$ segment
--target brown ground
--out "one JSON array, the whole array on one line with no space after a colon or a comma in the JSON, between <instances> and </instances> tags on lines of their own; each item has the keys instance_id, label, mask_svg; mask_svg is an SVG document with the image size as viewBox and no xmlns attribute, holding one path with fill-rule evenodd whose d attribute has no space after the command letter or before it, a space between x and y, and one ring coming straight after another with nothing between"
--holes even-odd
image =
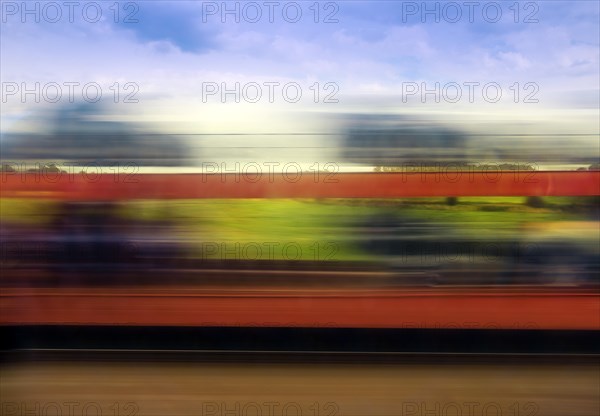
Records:
<instances>
[{"instance_id":1,"label":"brown ground","mask_svg":"<svg viewBox=\"0 0 600 416\"><path fill-rule=\"evenodd\" d=\"M148 415L173 416L186 415L209 416L349 415L364 416L402 415L411 416L481 415L528 416L554 415L597 416L600 412L600 364L470 364L466 365L432 364L340 364L188 363L42 362L6 363L1 365L0 388L3 416L26 415Z\"/></svg>"}]
</instances>

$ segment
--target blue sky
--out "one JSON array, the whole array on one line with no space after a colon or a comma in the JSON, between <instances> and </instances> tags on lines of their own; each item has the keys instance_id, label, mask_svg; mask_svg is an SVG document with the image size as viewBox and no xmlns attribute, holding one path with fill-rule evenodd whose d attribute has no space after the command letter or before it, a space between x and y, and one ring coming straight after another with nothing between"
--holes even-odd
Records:
<instances>
[{"instance_id":1,"label":"blue sky","mask_svg":"<svg viewBox=\"0 0 600 416\"><path fill-rule=\"evenodd\" d=\"M502 124L514 119L516 126L526 121L545 129L546 121L560 119L563 129L582 129L597 133L599 82L599 1L544 1L519 3L519 22L514 23L514 1L501 2L502 18L494 24L485 19L479 7L470 23L464 2L456 2L464 13L457 23L435 22L434 16L407 15L407 9L423 2L361 1L319 2L319 23L314 23L314 1L298 2L303 14L297 24L286 21L279 10L293 2L279 2L270 23L263 1L256 2L264 15L257 23L246 22L242 13L239 24L231 14L223 24L220 14L202 13L222 6L223 2L154 1L122 2L117 24L114 19L113 1L101 2L103 15L99 22L89 23L76 10L72 24L65 16L57 22L22 20L20 14L10 15L3 0L0 70L3 83L99 82L105 97L110 97L110 85L132 82L139 86L138 104L114 104L115 114L132 114L136 119L166 123L168 130L253 131L268 128L275 130L324 129L323 120L306 116L336 112L415 112L475 124L484 120ZM496 82L503 86L503 101L493 104L482 101L471 103L402 102L403 82L434 83ZM277 98L274 103L202 102L202 82L232 83L297 82L302 86L303 99L294 105ZM39 108L52 108L52 104L10 97L2 103L2 122L8 124ZM536 82L538 104L513 103L508 88L515 83ZM339 88L336 104L314 103L309 86L333 81ZM333 23L324 23L325 16L334 12ZM538 23L522 22L528 14ZM123 21L130 12L135 23ZM239 2L240 10L248 2ZM437 2L440 8L449 2Z\"/></svg>"}]
</instances>

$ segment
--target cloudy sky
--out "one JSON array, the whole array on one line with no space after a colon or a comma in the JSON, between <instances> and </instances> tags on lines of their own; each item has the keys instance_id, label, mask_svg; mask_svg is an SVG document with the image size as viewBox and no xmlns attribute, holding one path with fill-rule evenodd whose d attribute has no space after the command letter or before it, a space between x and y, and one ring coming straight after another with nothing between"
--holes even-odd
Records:
<instances>
[{"instance_id":1,"label":"cloudy sky","mask_svg":"<svg viewBox=\"0 0 600 416\"><path fill-rule=\"evenodd\" d=\"M75 99L81 101L83 84L94 82L101 86L101 102L109 107L113 117L133 117L136 121L153 122L170 132L210 133L249 132L317 132L332 129L332 113L380 112L398 114L414 113L475 129L503 129L508 131L598 134L599 60L599 1L477 2L473 7L467 2L338 1L334 2L195 2L187 1L79 2L71 7L62 2L28 2L25 11L22 2L2 1L1 41L2 127L5 131L32 114L68 103L68 83L80 83L72 88ZM23 87L32 89L40 82L39 104L35 93L23 96ZM233 90L238 82L241 92L222 95L222 87ZM59 84L63 97L55 103L56 89L53 83ZM491 83L492 88L483 92L483 86ZM423 88L434 92L424 96ZM291 84L284 94L283 85Z\"/></svg>"}]
</instances>

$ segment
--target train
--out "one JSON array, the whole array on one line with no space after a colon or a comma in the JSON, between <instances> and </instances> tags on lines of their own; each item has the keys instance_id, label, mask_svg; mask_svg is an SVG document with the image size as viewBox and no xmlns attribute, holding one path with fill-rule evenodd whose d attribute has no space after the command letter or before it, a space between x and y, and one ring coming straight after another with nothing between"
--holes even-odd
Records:
<instances>
[{"instance_id":1,"label":"train","mask_svg":"<svg viewBox=\"0 0 600 416\"><path fill-rule=\"evenodd\" d=\"M331 182L315 182L312 175L292 183L282 175L253 182L237 181L236 174L212 176L204 173L137 173L125 180L104 172L93 178L47 166L28 172L4 163L2 180L1 261L0 325L8 326L77 326L303 328L468 329L474 321L487 330L600 330L598 215L598 170L547 172L510 172L494 182L483 172L470 172L458 181L439 182L434 171L408 175L403 172L338 173ZM231 215L215 206L202 214L203 232L190 238L192 225L184 220L191 208L173 212L168 207L175 202L186 206L199 199L213 199L227 205L232 200L265 200L265 204L283 199L305 201L304 209L315 214L303 218L296 212L279 223L267 207L262 214L276 222L277 235L291 233L287 223L305 227L303 239L342 235L335 243L345 248L345 258L254 261L243 258L208 260L198 257L198 246L207 241L218 241L215 217ZM437 162L465 164L470 144L460 132L442 127L424 127L405 120L366 117L363 121L353 116L357 124L346 133L346 161L370 166L397 166L399 160L431 168ZM464 222L488 218L487 226L475 227L443 219L450 213L468 212L469 196L520 198L539 196L577 199L552 210L542 206L480 204ZM135 150L141 138L126 134L125 150L99 154L104 163L131 160L149 164L162 147ZM59 153L77 164L89 161L102 133L77 155L71 137ZM225 239L247 239L247 225L233 219ZM137 202L165 207L160 216L134 215ZM174 146L164 163L186 165L186 152ZM38 146L31 137L12 149L12 157L28 156L24 152ZM73 134L86 119L78 111L65 123ZM520 226L504 233L502 219L508 211ZM448 206L443 197L461 197L460 203ZM435 211L419 211L419 203L435 205ZM269 242L267 229L259 231L260 241ZM246 210L246 220L259 214ZM318 218L326 207L329 218Z\"/></svg>"}]
</instances>

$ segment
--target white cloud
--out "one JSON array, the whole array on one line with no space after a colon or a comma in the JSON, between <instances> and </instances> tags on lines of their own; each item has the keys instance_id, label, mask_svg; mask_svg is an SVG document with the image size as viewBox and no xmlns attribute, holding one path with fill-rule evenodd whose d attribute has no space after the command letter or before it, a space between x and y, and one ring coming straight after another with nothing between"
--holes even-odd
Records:
<instances>
[{"instance_id":1,"label":"white cloud","mask_svg":"<svg viewBox=\"0 0 600 416\"><path fill-rule=\"evenodd\" d=\"M578 14L573 12L574 17L546 24L505 26L507 32L489 31L473 25L423 25L403 26L393 23L372 22L358 14L346 23L340 14L340 24L327 25L301 24L213 25L211 35L215 46L200 53L185 52L174 42L164 40L142 41L132 32L102 21L98 26L81 23L70 25L22 25L12 22L1 27L2 81L30 82L101 81L106 88L116 82L136 82L140 87L140 103L136 108L161 119L178 121L178 126L206 126L211 123L216 128L258 128L273 122L273 114L305 111L330 111L330 107L304 101L294 106L280 100L273 104L208 106L200 100L203 82L300 82L306 89L315 82L336 82L340 88L340 103L335 106L336 111L356 108L352 98L363 94L380 95L381 109L389 109L388 96L401 92L401 83L406 81L433 82L495 81L509 85L513 82L536 81L540 86L542 95L562 91L577 91L600 88L598 78L599 63L597 29L586 32L588 26L579 27L572 21ZM7 102L3 110L3 120L31 107L30 103ZM493 114L499 107L482 106L479 110ZM378 112L378 102L375 98L367 108ZM523 114L523 107L512 106L515 115ZM541 102L536 111L546 105ZM193 9L183 8L188 14ZM448 110L457 111L457 105Z\"/></svg>"}]
</instances>

